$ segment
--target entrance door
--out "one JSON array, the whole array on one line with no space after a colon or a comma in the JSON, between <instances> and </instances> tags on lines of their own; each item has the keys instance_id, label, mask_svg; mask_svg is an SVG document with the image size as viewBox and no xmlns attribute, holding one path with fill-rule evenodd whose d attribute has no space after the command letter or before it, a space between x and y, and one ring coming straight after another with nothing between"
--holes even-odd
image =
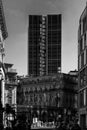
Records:
<instances>
[{"instance_id":1,"label":"entrance door","mask_svg":"<svg viewBox=\"0 0 87 130\"><path fill-rule=\"evenodd\" d=\"M86 116L87 115L84 114L80 115L80 123L82 130L84 130L86 127Z\"/></svg>"}]
</instances>

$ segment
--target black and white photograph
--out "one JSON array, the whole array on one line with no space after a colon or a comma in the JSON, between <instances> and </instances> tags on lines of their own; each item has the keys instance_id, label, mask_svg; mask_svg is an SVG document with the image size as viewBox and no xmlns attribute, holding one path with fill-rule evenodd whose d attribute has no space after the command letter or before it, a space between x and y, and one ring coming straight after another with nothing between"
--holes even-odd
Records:
<instances>
[{"instance_id":1,"label":"black and white photograph","mask_svg":"<svg viewBox=\"0 0 87 130\"><path fill-rule=\"evenodd\" d=\"M0 0L0 130L87 130L87 0Z\"/></svg>"}]
</instances>

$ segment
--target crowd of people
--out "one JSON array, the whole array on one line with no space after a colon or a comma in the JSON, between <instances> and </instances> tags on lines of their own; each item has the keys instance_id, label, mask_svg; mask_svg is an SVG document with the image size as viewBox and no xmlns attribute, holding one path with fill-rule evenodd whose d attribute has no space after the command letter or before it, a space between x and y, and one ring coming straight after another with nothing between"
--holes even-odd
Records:
<instances>
[{"instance_id":1,"label":"crowd of people","mask_svg":"<svg viewBox=\"0 0 87 130\"><path fill-rule=\"evenodd\" d=\"M4 129L7 130L30 130L31 128L31 124L28 122L21 121L19 120L15 120L17 121L13 123L12 126L9 126L9 125Z\"/></svg>"},{"instance_id":2,"label":"crowd of people","mask_svg":"<svg viewBox=\"0 0 87 130\"><path fill-rule=\"evenodd\" d=\"M54 129L55 130L81 130L81 128L79 124L77 118L75 121L75 118L72 122L72 120L64 121L66 120L57 120L55 123L55 128L52 128L52 130ZM32 127L31 126L32 122L29 120L24 119L26 118L21 118L14 120L14 122L10 123L13 125L9 126L11 125L6 125L8 126L4 129L6 130L31 130Z\"/></svg>"},{"instance_id":3,"label":"crowd of people","mask_svg":"<svg viewBox=\"0 0 87 130\"><path fill-rule=\"evenodd\" d=\"M64 121L62 122L58 122L57 126L56 127L57 130L81 130L81 129L80 125L79 125L77 120L73 121L67 122Z\"/></svg>"}]
</instances>

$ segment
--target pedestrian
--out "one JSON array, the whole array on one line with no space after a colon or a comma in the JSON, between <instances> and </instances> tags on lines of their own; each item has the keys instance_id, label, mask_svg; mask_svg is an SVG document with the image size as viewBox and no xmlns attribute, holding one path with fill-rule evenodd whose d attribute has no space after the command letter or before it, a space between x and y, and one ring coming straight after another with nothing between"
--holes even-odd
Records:
<instances>
[{"instance_id":1,"label":"pedestrian","mask_svg":"<svg viewBox=\"0 0 87 130\"><path fill-rule=\"evenodd\" d=\"M79 124L78 125L78 120L75 120L75 121L71 129L72 130L81 130L81 128Z\"/></svg>"},{"instance_id":2,"label":"pedestrian","mask_svg":"<svg viewBox=\"0 0 87 130\"><path fill-rule=\"evenodd\" d=\"M31 130L31 123L29 119L27 123L28 130Z\"/></svg>"},{"instance_id":3,"label":"pedestrian","mask_svg":"<svg viewBox=\"0 0 87 130\"><path fill-rule=\"evenodd\" d=\"M15 120L17 121L15 123L14 121L13 130L19 130L19 120Z\"/></svg>"},{"instance_id":4,"label":"pedestrian","mask_svg":"<svg viewBox=\"0 0 87 130\"><path fill-rule=\"evenodd\" d=\"M6 130L11 130L11 128L12 127L8 126L7 125Z\"/></svg>"},{"instance_id":5,"label":"pedestrian","mask_svg":"<svg viewBox=\"0 0 87 130\"><path fill-rule=\"evenodd\" d=\"M0 124L0 130L3 130L3 124Z\"/></svg>"},{"instance_id":6,"label":"pedestrian","mask_svg":"<svg viewBox=\"0 0 87 130\"><path fill-rule=\"evenodd\" d=\"M60 130L66 130L66 127L64 122L59 122L59 124L57 128L55 129Z\"/></svg>"}]
</instances>

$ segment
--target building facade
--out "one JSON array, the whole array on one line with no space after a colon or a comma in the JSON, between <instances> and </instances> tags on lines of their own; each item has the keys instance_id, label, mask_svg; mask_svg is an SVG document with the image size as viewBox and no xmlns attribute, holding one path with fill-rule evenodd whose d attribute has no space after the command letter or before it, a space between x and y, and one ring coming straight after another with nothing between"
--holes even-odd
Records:
<instances>
[{"instance_id":1,"label":"building facade","mask_svg":"<svg viewBox=\"0 0 87 130\"><path fill-rule=\"evenodd\" d=\"M79 23L78 36L78 70L79 86L79 96L78 94L79 98L79 114L80 124L82 128L83 129L87 128L87 4L86 6L80 17Z\"/></svg>"},{"instance_id":2,"label":"building facade","mask_svg":"<svg viewBox=\"0 0 87 130\"><path fill-rule=\"evenodd\" d=\"M13 69L13 64L8 63L4 63L5 69L5 86L4 99L5 103L4 101L5 107L6 110L6 106L10 106L8 107L12 109L8 110L10 111L8 112L5 111L4 122L5 125L9 125L9 121L15 120L14 119L14 115L17 110L17 101L16 97L17 93L17 73L16 69ZM6 119L8 119L8 124L6 124ZM13 114L12 112L13 109Z\"/></svg>"},{"instance_id":3,"label":"building facade","mask_svg":"<svg viewBox=\"0 0 87 130\"><path fill-rule=\"evenodd\" d=\"M60 74L49 76L43 76L34 78L28 77L30 78L23 78L20 82L18 86L17 93L17 111L19 114L22 113L28 113L25 115L30 116L29 114L31 111L31 118L35 117L35 116L39 118L39 120L46 121L56 121L56 117L57 119L60 115L62 117L61 119L65 118L66 114L67 116L69 111L70 112L70 116L77 108L77 75L63 74L60 73Z\"/></svg>"},{"instance_id":4,"label":"building facade","mask_svg":"<svg viewBox=\"0 0 87 130\"><path fill-rule=\"evenodd\" d=\"M78 72L79 86L78 84L79 89L78 93L80 94L78 94L79 108L79 116L80 124L82 128L83 129L87 128L87 4L86 6L80 17L79 23L78 36Z\"/></svg>"},{"instance_id":5,"label":"building facade","mask_svg":"<svg viewBox=\"0 0 87 130\"><path fill-rule=\"evenodd\" d=\"M41 76L60 72L61 70L61 27L62 25L61 14L57 15L46 15L48 16L40 15L29 15L29 20L28 37L28 75L37 76Z\"/></svg>"},{"instance_id":6,"label":"building facade","mask_svg":"<svg viewBox=\"0 0 87 130\"><path fill-rule=\"evenodd\" d=\"M5 53L4 50L4 42L8 35L6 26L4 12L2 2L1 0L0 1L0 65L1 73L3 78L2 82L3 82L5 78L5 74L4 63L3 65L4 61L3 63ZM2 87L2 91L3 89L2 94L3 95L4 93L4 87ZM4 108L4 101L3 100L4 100L2 97L2 101L3 103L2 102L3 106ZM5 96L1 96L3 97Z\"/></svg>"},{"instance_id":7,"label":"building facade","mask_svg":"<svg viewBox=\"0 0 87 130\"><path fill-rule=\"evenodd\" d=\"M4 63L5 67L6 78L5 79L5 88L7 91L5 97L5 104L8 104L14 108L16 108L16 97L17 83L17 73L16 69L13 69L13 64L8 63Z\"/></svg>"},{"instance_id":8,"label":"building facade","mask_svg":"<svg viewBox=\"0 0 87 130\"><path fill-rule=\"evenodd\" d=\"M2 128L4 115L3 111L4 105L4 99L5 85L5 70L3 62L4 64L4 58L5 54L4 49L4 42L8 35L6 26L4 12L3 8L2 1L0 0L0 128Z\"/></svg>"}]
</instances>

